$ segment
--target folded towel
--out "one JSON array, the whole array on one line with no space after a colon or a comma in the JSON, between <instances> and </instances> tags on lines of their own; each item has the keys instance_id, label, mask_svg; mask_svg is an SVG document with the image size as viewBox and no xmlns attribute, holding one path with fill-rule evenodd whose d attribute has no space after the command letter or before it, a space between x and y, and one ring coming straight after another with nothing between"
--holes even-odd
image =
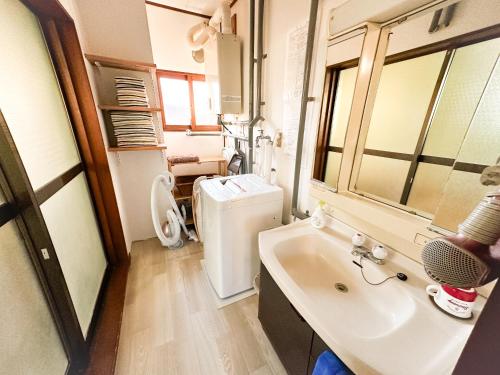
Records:
<instances>
[{"instance_id":1,"label":"folded towel","mask_svg":"<svg viewBox=\"0 0 500 375\"><path fill-rule=\"evenodd\" d=\"M114 133L119 147L156 146L158 142L152 118L152 113L147 112L112 111L111 116Z\"/></svg>"},{"instance_id":2,"label":"folded towel","mask_svg":"<svg viewBox=\"0 0 500 375\"><path fill-rule=\"evenodd\" d=\"M194 155L187 155L185 156L168 156L167 158L170 163L170 164L175 165L175 164L192 163L199 162L199 157Z\"/></svg>"},{"instance_id":3,"label":"folded towel","mask_svg":"<svg viewBox=\"0 0 500 375\"><path fill-rule=\"evenodd\" d=\"M147 107L149 106L147 94L145 85L144 80L139 78L129 77L123 77L119 76L115 78L115 82L117 101L120 106L136 106Z\"/></svg>"},{"instance_id":4,"label":"folded towel","mask_svg":"<svg viewBox=\"0 0 500 375\"><path fill-rule=\"evenodd\" d=\"M355 375L334 353L330 351L325 351L319 356L317 360L312 374L315 375Z\"/></svg>"}]
</instances>

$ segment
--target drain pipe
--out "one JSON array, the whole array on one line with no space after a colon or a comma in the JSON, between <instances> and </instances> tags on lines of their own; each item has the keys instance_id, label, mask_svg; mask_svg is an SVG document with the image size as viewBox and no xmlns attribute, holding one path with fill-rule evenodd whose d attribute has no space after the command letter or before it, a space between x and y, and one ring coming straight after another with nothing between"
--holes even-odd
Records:
<instances>
[{"instance_id":1,"label":"drain pipe","mask_svg":"<svg viewBox=\"0 0 500 375\"><path fill-rule=\"evenodd\" d=\"M255 18L255 0L249 0L249 59L248 63L249 75L249 109L248 107L249 115L249 122L253 121L254 113L254 71L255 65L254 48Z\"/></svg>"},{"instance_id":2,"label":"drain pipe","mask_svg":"<svg viewBox=\"0 0 500 375\"><path fill-rule=\"evenodd\" d=\"M312 57L314 42L317 17L318 7L318 0L311 0L306 50L303 87L297 141L296 154L292 200L292 215L296 218L302 219L309 216L298 209L298 197L300 181L300 173L302 157L304 134L308 102L310 101L309 94L310 77L312 61Z\"/></svg>"},{"instance_id":3,"label":"drain pipe","mask_svg":"<svg viewBox=\"0 0 500 375\"><path fill-rule=\"evenodd\" d=\"M262 71L263 49L263 24L264 4L264 0L259 0L258 7L258 25L257 48L257 56L256 61L253 58L253 53L251 54L252 59L251 70L256 62L256 93L255 119L252 119L249 126L249 146L248 169L249 173L253 173L253 160L254 142L253 129L258 121L262 121L265 119L261 116L262 94ZM251 6L255 6L254 1L251 1ZM252 98L253 96L253 86L252 88Z\"/></svg>"}]
</instances>

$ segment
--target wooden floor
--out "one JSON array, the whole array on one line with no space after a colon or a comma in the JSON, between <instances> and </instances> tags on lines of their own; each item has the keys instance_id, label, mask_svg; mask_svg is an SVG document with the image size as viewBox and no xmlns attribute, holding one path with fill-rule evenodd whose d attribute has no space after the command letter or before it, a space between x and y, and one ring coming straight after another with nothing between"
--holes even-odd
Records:
<instances>
[{"instance_id":1,"label":"wooden floor","mask_svg":"<svg viewBox=\"0 0 500 375\"><path fill-rule=\"evenodd\" d=\"M129 274L122 327L115 375L160 374L180 374L184 375L209 374L287 374L262 329L257 316L258 297L253 296L221 309L216 308L200 264L203 254L201 245L191 242L179 250L167 250L161 246L157 238L134 243L131 255L132 261Z\"/></svg>"}]
</instances>

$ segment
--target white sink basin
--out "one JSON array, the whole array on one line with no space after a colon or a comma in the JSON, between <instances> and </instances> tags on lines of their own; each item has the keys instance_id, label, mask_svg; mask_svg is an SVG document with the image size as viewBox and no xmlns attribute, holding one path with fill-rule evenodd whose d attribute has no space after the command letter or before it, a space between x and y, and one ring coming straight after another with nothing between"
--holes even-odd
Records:
<instances>
[{"instance_id":1,"label":"white sink basin","mask_svg":"<svg viewBox=\"0 0 500 375\"><path fill-rule=\"evenodd\" d=\"M377 265L367 260L362 261L365 277L372 282L378 282L398 272L403 272L409 276L406 282L394 278L378 286L373 286L364 281L360 269L352 260L360 260L352 256L350 238L356 231L337 221L331 220L330 227L320 230L314 229L307 220L261 233L259 237L260 258L269 272L290 301L320 336L353 371L359 374L447 374L451 373L476 319L465 321L448 316L436 309L425 293L425 286L433 282L425 274L421 265L393 251L385 265ZM476 317L485 301L481 298L474 313ZM340 291L335 287L339 283L347 287L347 291Z\"/></svg>"}]
</instances>

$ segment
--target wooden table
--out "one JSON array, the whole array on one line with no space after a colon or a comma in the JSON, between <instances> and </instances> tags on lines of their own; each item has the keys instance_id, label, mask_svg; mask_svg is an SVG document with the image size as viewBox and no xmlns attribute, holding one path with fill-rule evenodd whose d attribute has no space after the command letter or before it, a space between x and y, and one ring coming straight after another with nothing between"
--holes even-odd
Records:
<instances>
[{"instance_id":1,"label":"wooden table","mask_svg":"<svg viewBox=\"0 0 500 375\"><path fill-rule=\"evenodd\" d=\"M176 165L195 164L217 163L218 165L218 174L222 176L226 176L227 174L227 163L225 158L221 156L216 156L214 157L203 157L199 159L199 160L195 162L176 163L174 164L170 162L172 161L168 161L168 170L173 173L172 168L172 167Z\"/></svg>"}]
</instances>

